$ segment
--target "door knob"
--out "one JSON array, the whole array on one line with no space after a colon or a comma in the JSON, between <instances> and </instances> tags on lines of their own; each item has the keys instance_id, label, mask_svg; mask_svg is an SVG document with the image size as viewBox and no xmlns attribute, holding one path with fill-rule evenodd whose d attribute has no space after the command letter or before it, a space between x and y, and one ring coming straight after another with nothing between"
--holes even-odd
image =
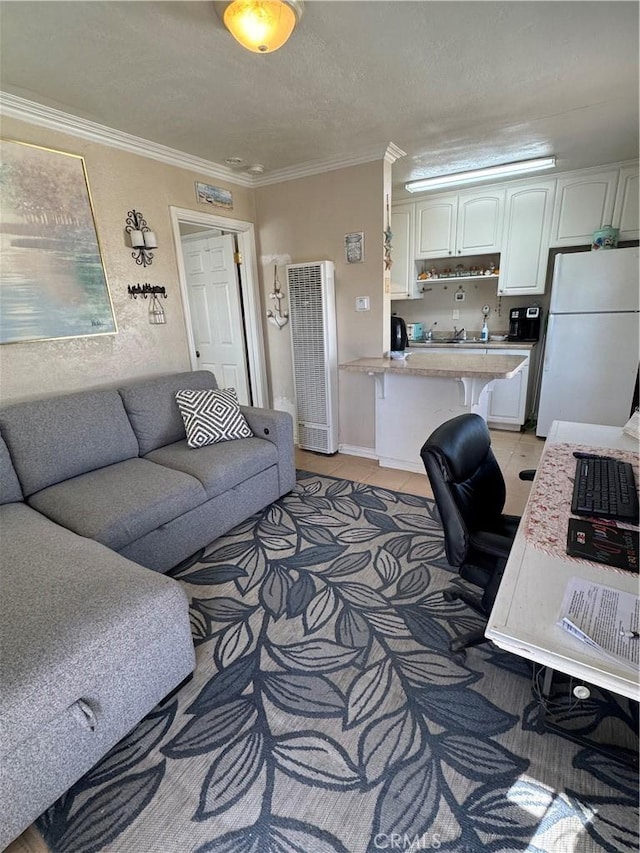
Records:
<instances>
[{"instance_id":1,"label":"door knob","mask_svg":"<svg viewBox=\"0 0 640 853\"><path fill-rule=\"evenodd\" d=\"M197 359L198 358L200 358L200 353L197 349L195 354L196 354Z\"/></svg>"}]
</instances>

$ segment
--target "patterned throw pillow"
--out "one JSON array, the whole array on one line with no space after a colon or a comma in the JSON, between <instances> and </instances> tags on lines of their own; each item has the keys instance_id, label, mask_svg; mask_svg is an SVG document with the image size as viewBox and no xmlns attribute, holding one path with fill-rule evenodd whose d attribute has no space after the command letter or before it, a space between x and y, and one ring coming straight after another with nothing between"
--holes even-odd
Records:
<instances>
[{"instance_id":1,"label":"patterned throw pillow","mask_svg":"<svg viewBox=\"0 0 640 853\"><path fill-rule=\"evenodd\" d=\"M176 400L184 422L189 447L196 448L223 441L251 437L253 433L240 410L235 388L212 390L181 390L176 393Z\"/></svg>"}]
</instances>

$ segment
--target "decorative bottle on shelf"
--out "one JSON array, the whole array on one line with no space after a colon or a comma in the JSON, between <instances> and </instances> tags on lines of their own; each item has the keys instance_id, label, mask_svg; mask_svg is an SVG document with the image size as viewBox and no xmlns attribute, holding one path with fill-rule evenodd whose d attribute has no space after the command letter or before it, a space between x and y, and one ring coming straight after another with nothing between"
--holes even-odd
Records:
<instances>
[{"instance_id":1,"label":"decorative bottle on shelf","mask_svg":"<svg viewBox=\"0 0 640 853\"><path fill-rule=\"evenodd\" d=\"M483 320L483 324L480 335L480 341L487 342L489 338L489 331L487 323L486 318Z\"/></svg>"}]
</instances>

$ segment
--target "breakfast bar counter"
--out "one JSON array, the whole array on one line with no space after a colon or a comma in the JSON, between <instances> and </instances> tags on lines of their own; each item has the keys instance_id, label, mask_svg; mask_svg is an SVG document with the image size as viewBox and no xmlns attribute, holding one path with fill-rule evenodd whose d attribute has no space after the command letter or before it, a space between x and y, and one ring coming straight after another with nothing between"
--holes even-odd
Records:
<instances>
[{"instance_id":1,"label":"breakfast bar counter","mask_svg":"<svg viewBox=\"0 0 640 853\"><path fill-rule=\"evenodd\" d=\"M341 364L340 369L353 372L362 372L372 375L386 373L417 376L454 378L471 377L487 379L489 381L499 378L512 378L525 364L526 358L519 355L487 354L454 351L443 353L424 351L409 355L406 359L376 358L363 358Z\"/></svg>"},{"instance_id":2,"label":"breakfast bar counter","mask_svg":"<svg viewBox=\"0 0 640 853\"><path fill-rule=\"evenodd\" d=\"M375 423L376 454L381 466L417 472L425 472L419 452L423 443L435 428L449 419L465 412L474 412L487 419L489 387L494 379L512 379L527 363L527 356L457 351L435 352L422 351L410 354L406 359L376 358L362 358L341 364L340 369L349 372L364 373L373 377L376 386Z\"/></svg>"}]
</instances>

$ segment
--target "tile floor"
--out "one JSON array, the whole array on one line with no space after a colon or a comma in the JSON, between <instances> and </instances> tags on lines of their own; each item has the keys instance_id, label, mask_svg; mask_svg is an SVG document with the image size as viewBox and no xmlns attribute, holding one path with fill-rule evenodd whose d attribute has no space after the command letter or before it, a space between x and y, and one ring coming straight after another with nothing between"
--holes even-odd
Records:
<instances>
[{"instance_id":1,"label":"tile floor","mask_svg":"<svg viewBox=\"0 0 640 853\"><path fill-rule=\"evenodd\" d=\"M417 474L390 468L381 468L375 460L338 453L332 457L296 449L296 466L302 470L339 477L421 496L433 497L426 473ZM526 433L492 430L491 434L493 450L505 478L507 493L505 512L521 515L532 483L519 480L518 475L519 471L526 468L536 468L545 442L531 433ZM6 853L45 853L48 849L43 843L35 829L32 827L6 849Z\"/></svg>"},{"instance_id":2,"label":"tile floor","mask_svg":"<svg viewBox=\"0 0 640 853\"><path fill-rule=\"evenodd\" d=\"M299 469L333 476L422 496L433 497L426 473L414 473L388 468L381 468L375 460L340 453L329 456L296 449L296 464ZM520 470L536 467L545 442L531 433L491 430L492 448L505 478L507 494L505 512L517 515L522 514L531 486L530 482L521 481L518 476Z\"/></svg>"}]
</instances>

